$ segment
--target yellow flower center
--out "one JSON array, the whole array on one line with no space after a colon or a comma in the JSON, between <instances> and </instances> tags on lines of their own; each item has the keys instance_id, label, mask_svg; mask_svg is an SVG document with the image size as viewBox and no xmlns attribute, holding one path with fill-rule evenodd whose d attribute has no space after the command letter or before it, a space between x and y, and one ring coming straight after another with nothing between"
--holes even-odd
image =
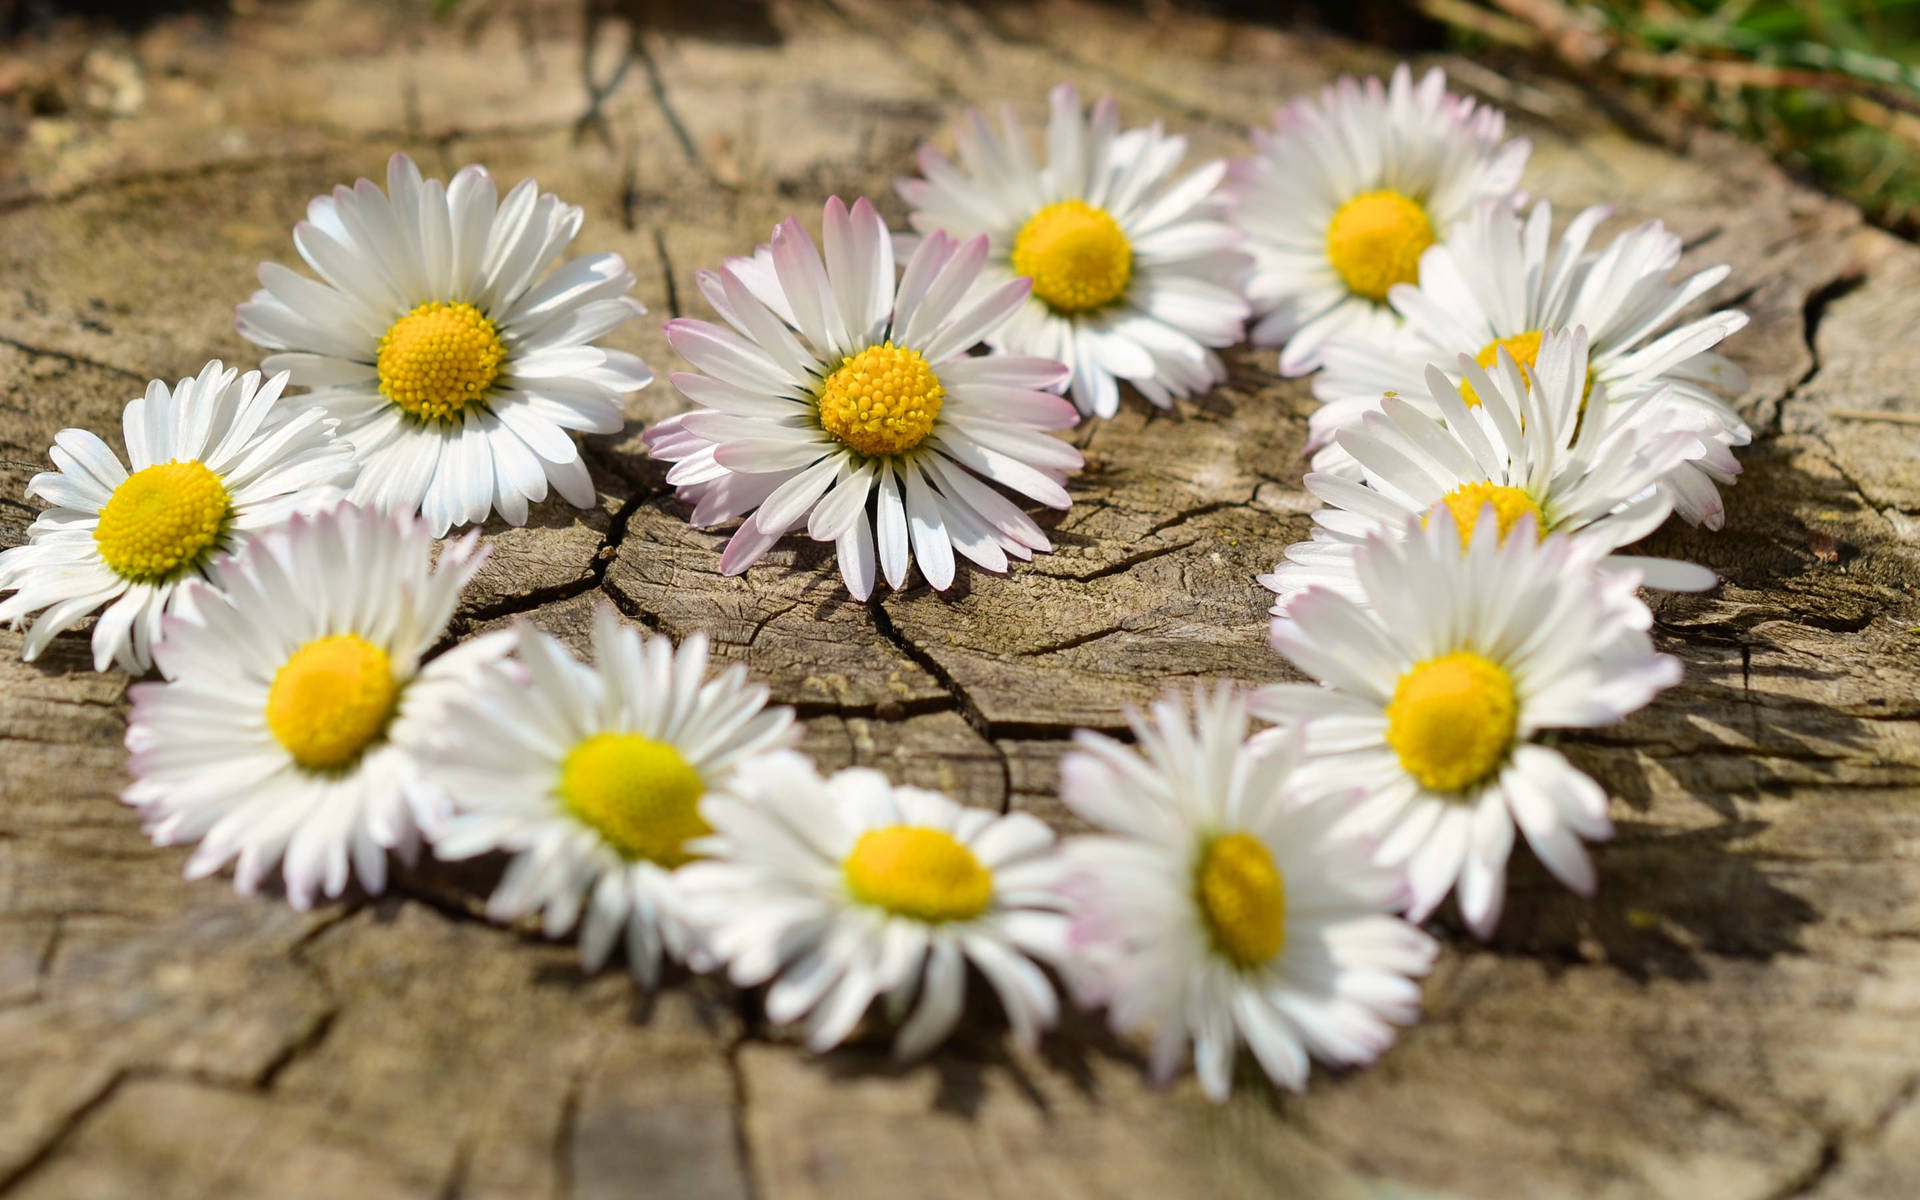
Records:
<instances>
[{"instance_id":1,"label":"yellow flower center","mask_svg":"<svg viewBox=\"0 0 1920 1200\"><path fill-rule=\"evenodd\" d=\"M231 500L220 477L199 461L173 461L137 470L118 486L101 511L94 536L101 557L114 572L136 582L158 581L199 562L217 542L231 514Z\"/></svg>"},{"instance_id":2,"label":"yellow flower center","mask_svg":"<svg viewBox=\"0 0 1920 1200\"><path fill-rule=\"evenodd\" d=\"M1214 838L1203 851L1196 875L1196 893L1200 909L1217 952L1242 969L1258 967L1278 954L1285 942L1286 891L1284 881L1266 845L1251 834L1237 832Z\"/></svg>"},{"instance_id":3,"label":"yellow flower center","mask_svg":"<svg viewBox=\"0 0 1920 1200\"><path fill-rule=\"evenodd\" d=\"M1327 227L1326 242L1328 258L1351 292L1377 303L1384 303L1393 284L1418 282L1420 255L1437 240L1431 219L1421 203L1395 190L1385 189L1360 194L1345 203L1335 214Z\"/></svg>"},{"instance_id":4,"label":"yellow flower center","mask_svg":"<svg viewBox=\"0 0 1920 1200\"><path fill-rule=\"evenodd\" d=\"M499 376L506 350L492 322L470 303L435 302L423 303L395 322L378 344L377 369L380 392L412 416L428 421L457 416L466 406L483 398Z\"/></svg>"},{"instance_id":5,"label":"yellow flower center","mask_svg":"<svg viewBox=\"0 0 1920 1200\"><path fill-rule=\"evenodd\" d=\"M1544 538L1548 532L1547 523L1541 508L1527 492L1517 487L1481 482L1469 482L1460 486L1441 498L1428 512L1429 517L1443 506L1452 513L1461 541L1463 551L1470 545L1473 531L1483 509L1490 504L1495 508L1499 540L1503 543L1515 523L1524 515L1530 514L1535 518L1538 537Z\"/></svg>"},{"instance_id":6,"label":"yellow flower center","mask_svg":"<svg viewBox=\"0 0 1920 1200\"><path fill-rule=\"evenodd\" d=\"M1133 257L1130 243L1117 221L1107 211L1076 199L1050 204L1031 217L1018 233L1010 256L1014 273L1032 278L1034 295L1059 312L1078 313L1100 308L1123 296L1132 275Z\"/></svg>"},{"instance_id":7,"label":"yellow flower center","mask_svg":"<svg viewBox=\"0 0 1920 1200\"><path fill-rule=\"evenodd\" d=\"M943 405L944 387L919 351L887 343L848 357L826 378L817 404L821 426L843 444L862 455L891 456L917 448L930 434Z\"/></svg>"},{"instance_id":8,"label":"yellow flower center","mask_svg":"<svg viewBox=\"0 0 1920 1200\"><path fill-rule=\"evenodd\" d=\"M577 744L564 760L557 792L563 805L628 860L645 859L667 868L677 867L695 857L684 850L685 842L712 832L697 808L707 786L676 747L630 732L599 733Z\"/></svg>"},{"instance_id":9,"label":"yellow flower center","mask_svg":"<svg viewBox=\"0 0 1920 1200\"><path fill-rule=\"evenodd\" d=\"M1499 348L1505 347L1517 364L1526 369L1522 376L1526 387L1530 392L1532 383L1531 373L1536 367L1543 336L1542 330L1534 330L1491 341L1475 357L1476 364L1489 372L1496 366ZM1481 401L1471 383L1463 379L1459 392L1468 407L1478 406ZM1590 366L1585 379L1579 412L1583 415L1594 384L1594 375Z\"/></svg>"},{"instance_id":10,"label":"yellow flower center","mask_svg":"<svg viewBox=\"0 0 1920 1200\"><path fill-rule=\"evenodd\" d=\"M1475 357L1475 361L1483 370L1492 371L1497 363L1498 351L1504 347L1516 363L1530 372L1535 368L1542 341L1542 331L1534 330L1489 342ZM1463 380L1460 389L1462 398L1468 407L1478 406L1481 402L1471 383ZM1531 375L1524 375L1527 388L1531 387Z\"/></svg>"},{"instance_id":11,"label":"yellow flower center","mask_svg":"<svg viewBox=\"0 0 1920 1200\"><path fill-rule=\"evenodd\" d=\"M1505 759L1516 734L1518 707L1514 683L1503 667L1471 651L1459 651L1417 663L1402 676L1385 711L1388 721L1386 737L1404 769L1428 790L1458 792L1491 776Z\"/></svg>"},{"instance_id":12,"label":"yellow flower center","mask_svg":"<svg viewBox=\"0 0 1920 1200\"><path fill-rule=\"evenodd\" d=\"M316 770L327 770L348 766L382 735L396 707L399 691L388 653L356 634L341 634L313 640L292 654L277 673L269 691L266 709L267 726L299 765Z\"/></svg>"},{"instance_id":13,"label":"yellow flower center","mask_svg":"<svg viewBox=\"0 0 1920 1200\"><path fill-rule=\"evenodd\" d=\"M946 832L933 828L897 825L869 830L860 836L842 867L849 893L859 902L902 916L929 923L970 920L987 911L993 896L993 875L966 846Z\"/></svg>"}]
</instances>

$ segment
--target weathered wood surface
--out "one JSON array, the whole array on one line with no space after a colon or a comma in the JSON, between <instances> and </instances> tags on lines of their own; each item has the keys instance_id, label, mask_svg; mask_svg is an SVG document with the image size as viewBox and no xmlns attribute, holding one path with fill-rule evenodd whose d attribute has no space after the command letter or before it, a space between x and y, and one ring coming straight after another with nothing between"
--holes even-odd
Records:
<instances>
[{"instance_id":1,"label":"weathered wood surface","mask_svg":"<svg viewBox=\"0 0 1920 1200\"><path fill-rule=\"evenodd\" d=\"M124 676L91 674L78 637L30 667L0 635L0 1196L11 1197L485 1197L1410 1196L1880 1197L1920 1194L1920 570L1920 455L1913 426L1829 417L1829 409L1920 410L1920 249L1864 227L1852 209L1794 184L1754 150L1701 134L1660 145L1610 122L1588 98L1539 80L1519 87L1469 65L1458 76L1509 106L1537 146L1528 185L1566 207L1602 200L1682 230L1692 263L1735 265L1715 296L1755 316L1729 348L1753 375L1742 405L1759 431L1722 534L1662 534L1656 551L1696 557L1726 577L1713 595L1661 601L1659 641L1688 663L1686 682L1620 729L1570 740L1570 752L1618 796L1597 901L1575 899L1522 860L1500 936L1482 947L1446 918L1425 1021L1373 1071L1317 1075L1306 1098L1277 1098L1251 1078L1217 1111L1188 1083L1154 1096L1140 1083L1135 1054L1081 1021L1027 1060L980 1020L926 1066L896 1071L877 1042L815 1060L762 1027L721 987L685 981L646 1002L618 972L583 982L566 947L474 918L497 866L419 870L388 896L312 913L178 879L184 852L151 848L121 805ZM1152 18L1075 4L968 9L864 0L780 4L729 41L660 34L585 129L579 4L470 1L453 25L402 22L393 5L317 0L259 6L221 26L165 18L130 40L13 47L0 61L0 363L0 545L19 542L33 509L16 499L60 426L107 428L149 375L180 377L212 355L252 362L230 319L261 258L291 259L289 227L313 192L378 168L400 146L442 169L482 160L508 181L529 173L589 211L580 249L622 251L656 317L699 306L690 275L834 192L871 194L897 218L888 180L969 101L1010 97L1031 113L1059 78L1118 94L1127 120L1163 119L1209 154L1242 150L1241 129L1291 93L1387 61L1365 47L1162 11ZM863 606L848 602L822 548L790 544L740 580L715 575L721 536L689 530L636 435L678 402L663 384L632 401L627 431L589 446L604 503L584 515L551 503L523 530L490 529L497 554L463 612L462 631L524 617L580 643L596 602L678 635L702 628L804 713L814 753L1060 821L1054 767L1073 726L1105 727L1171 679L1278 680L1254 575L1307 530L1300 457L1307 389L1271 378L1270 355L1235 352L1231 384L1170 416L1129 400L1118 419L1077 431L1089 461L1050 554L1002 579L968 571L947 597L916 587ZM651 319L624 335L663 375L676 361ZM596 67L606 79L626 31L613 24Z\"/></svg>"}]
</instances>

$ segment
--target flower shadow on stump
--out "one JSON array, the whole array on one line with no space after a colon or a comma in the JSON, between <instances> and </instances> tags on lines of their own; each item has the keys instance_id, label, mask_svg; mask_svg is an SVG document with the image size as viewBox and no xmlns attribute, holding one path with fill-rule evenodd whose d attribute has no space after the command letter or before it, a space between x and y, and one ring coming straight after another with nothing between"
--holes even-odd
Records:
<instances>
[{"instance_id":1,"label":"flower shadow on stump","mask_svg":"<svg viewBox=\"0 0 1920 1200\"><path fill-rule=\"evenodd\" d=\"M1886 551L1867 550L1880 519L1820 448L1805 438L1763 439L1742 455L1747 469L1738 486L1726 491L1727 521L1721 532L1695 531L1674 522L1635 551L1701 562L1723 577L1722 587L1702 596L1655 596L1657 643L1687 662L1687 678L1645 710L1612 729L1562 735L1561 750L1642 818L1617 819L1614 841L1593 847L1601 888L1591 901L1564 891L1524 850L1515 853L1505 915L1491 949L1561 964L1609 963L1634 978L1704 979L1713 957L1761 961L1805 953L1804 930L1880 884L1824 870L1823 851L1836 863L1849 857L1839 846L1875 837L1873 818L1855 805L1914 785L1920 766L1891 756L1878 717L1898 716L1885 689L1907 659L1893 642L1920 619L1910 588L1910 566ZM1883 659L1882 671L1861 665Z\"/></svg>"}]
</instances>

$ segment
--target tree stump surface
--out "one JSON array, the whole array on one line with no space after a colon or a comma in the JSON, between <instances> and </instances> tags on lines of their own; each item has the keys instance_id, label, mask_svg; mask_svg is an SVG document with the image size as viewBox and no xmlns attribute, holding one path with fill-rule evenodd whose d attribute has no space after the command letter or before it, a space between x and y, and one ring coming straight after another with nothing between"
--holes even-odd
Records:
<instances>
[{"instance_id":1,"label":"tree stump surface","mask_svg":"<svg viewBox=\"0 0 1920 1200\"><path fill-rule=\"evenodd\" d=\"M1686 680L1625 724L1562 743L1616 798L1595 901L1567 894L1520 849L1499 935L1481 946L1444 912L1424 1020L1370 1071L1317 1071L1306 1096L1277 1095L1244 1063L1233 1101L1215 1109L1187 1078L1162 1095L1142 1083L1139 1052L1076 1017L1035 1058L1009 1049L990 1000L929 1063L896 1069L877 1036L816 1059L712 981L682 979L648 999L618 970L583 979L573 949L480 917L499 863L406 872L387 895L295 913L278 897L237 898L226 880L182 882L183 849L152 847L121 804L126 676L94 674L80 634L24 665L17 634L0 634L0 1197L694 1197L706 1200L897 1197L1883 1197L1920 1195L1920 457L1914 426L1835 414L1880 409L1920 416L1920 251L1785 175L1757 149L1694 130L1655 139L1623 107L1565 85L1448 62L1535 141L1526 186L1559 206L1616 205L1612 229L1658 216L1688 239L1685 267L1734 266L1708 300L1754 317L1727 347L1753 380L1739 404L1758 432L1720 534L1669 528L1649 549L1706 563L1726 581L1715 593L1657 600L1659 645L1686 660ZM0 117L0 542L17 545L38 506L18 499L62 426L117 433L120 407L151 378L258 359L231 327L261 259L294 262L290 231L309 197L411 150L431 172L482 161L506 184L530 173L589 214L576 250L624 253L652 315L615 335L663 377L629 402L625 432L588 441L599 506L541 505L525 529L487 528L495 554L457 618L458 635L526 619L581 647L596 604L681 637L701 628L804 717L807 747L828 769L859 762L976 804L1028 809L1066 830L1056 766L1075 727L1120 728L1124 709L1175 683L1288 678L1265 644L1267 594L1252 580L1309 530L1301 448L1312 402L1305 384L1275 378L1272 352L1233 351L1230 383L1168 415L1138 401L1071 434L1088 456L1071 511L1048 519L1057 550L1000 578L965 568L946 596L917 586L850 602L824 547L792 538L741 579L717 575L723 533L692 530L637 435L679 407L659 318L706 314L691 273L751 247L790 211L814 227L825 196L869 194L899 223L890 181L970 103L1008 100L1035 117L1056 80L1117 94L1127 124L1164 120L1204 157L1245 151L1244 129L1293 94L1392 60L1350 42L1179 12L1057 2L980 8L859 0L713 6L722 33L605 22L588 48L582 5L469 1L444 23L353 0L243 5L225 22L166 16L123 38L18 45L0 56L0 89L31 98ZM582 57L604 85L626 53L631 66L589 118Z\"/></svg>"}]
</instances>

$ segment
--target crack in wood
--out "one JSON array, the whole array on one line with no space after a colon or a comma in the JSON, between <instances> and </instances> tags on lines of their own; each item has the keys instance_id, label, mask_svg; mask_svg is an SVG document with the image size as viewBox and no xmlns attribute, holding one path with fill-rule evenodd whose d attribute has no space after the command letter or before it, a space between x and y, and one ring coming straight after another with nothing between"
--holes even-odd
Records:
<instances>
[{"instance_id":1,"label":"crack in wood","mask_svg":"<svg viewBox=\"0 0 1920 1200\"><path fill-rule=\"evenodd\" d=\"M462 1137L456 1141L453 1160L448 1170L446 1179L436 1194L436 1200L462 1200L471 1168L474 1148L470 1138ZM563 1193L559 1200L568 1200Z\"/></svg>"},{"instance_id":2,"label":"crack in wood","mask_svg":"<svg viewBox=\"0 0 1920 1200\"><path fill-rule=\"evenodd\" d=\"M1189 540L1151 549L1127 556L1085 574L1067 577L1081 583L1087 583L1126 573L1135 567L1190 547L1198 543L1199 539Z\"/></svg>"},{"instance_id":3,"label":"crack in wood","mask_svg":"<svg viewBox=\"0 0 1920 1200\"><path fill-rule=\"evenodd\" d=\"M554 1180L554 1195L557 1200L566 1200L573 1195L573 1173L572 1152L575 1129L578 1119L584 1082L585 1067L570 1073L560 1109L551 1150Z\"/></svg>"},{"instance_id":4,"label":"crack in wood","mask_svg":"<svg viewBox=\"0 0 1920 1200\"><path fill-rule=\"evenodd\" d=\"M255 1080L256 1087L262 1091L270 1091L284 1070L300 1059L314 1052L322 1045L333 1028L342 1008L336 1004L320 1013L307 1031L288 1045L263 1068ZM312 975L326 988L323 975L313 970Z\"/></svg>"},{"instance_id":5,"label":"crack in wood","mask_svg":"<svg viewBox=\"0 0 1920 1200\"><path fill-rule=\"evenodd\" d=\"M630 495L610 518L607 531L589 558L583 575L575 579L532 589L491 603L464 609L457 614L444 641L449 644L465 636L477 625L532 613L544 607L604 589L607 574L627 535L634 515L647 501L656 498L657 494L642 490Z\"/></svg>"},{"instance_id":6,"label":"crack in wood","mask_svg":"<svg viewBox=\"0 0 1920 1200\"><path fill-rule=\"evenodd\" d=\"M1842 1150L1840 1136L1836 1133L1828 1132L1823 1135L1817 1154L1809 1165L1767 1196L1765 1200L1791 1200L1812 1195L1840 1165Z\"/></svg>"},{"instance_id":7,"label":"crack in wood","mask_svg":"<svg viewBox=\"0 0 1920 1200\"><path fill-rule=\"evenodd\" d=\"M1011 762L1002 748L997 745L993 726L967 692L943 665L899 629L881 602L875 601L866 606L877 631L944 688L961 716L994 751L1000 762L1002 806L1010 803L1013 787Z\"/></svg>"},{"instance_id":8,"label":"crack in wood","mask_svg":"<svg viewBox=\"0 0 1920 1200\"><path fill-rule=\"evenodd\" d=\"M745 1071L740 1060L742 1048L754 1039L749 1032L734 1040L728 1047L725 1058L732 1089L732 1108L734 1149L745 1191L745 1200L759 1200L764 1195L748 1126L751 1093Z\"/></svg>"},{"instance_id":9,"label":"crack in wood","mask_svg":"<svg viewBox=\"0 0 1920 1200\"><path fill-rule=\"evenodd\" d=\"M0 1172L0 1193L11 1191L54 1158L92 1116L105 1106L119 1088L133 1073L122 1067L110 1073L102 1085L75 1107L67 1112L61 1122L44 1138L10 1171Z\"/></svg>"},{"instance_id":10,"label":"crack in wood","mask_svg":"<svg viewBox=\"0 0 1920 1200\"><path fill-rule=\"evenodd\" d=\"M1126 625L1120 624L1070 636L1061 640L1036 647L1024 649L1017 652L1021 657L1041 657L1077 648L1128 631Z\"/></svg>"},{"instance_id":11,"label":"crack in wood","mask_svg":"<svg viewBox=\"0 0 1920 1200\"><path fill-rule=\"evenodd\" d=\"M656 226L651 232L653 245L661 264L666 297L667 307L670 317L677 319L683 316L675 273L675 266L663 231Z\"/></svg>"},{"instance_id":12,"label":"crack in wood","mask_svg":"<svg viewBox=\"0 0 1920 1200\"><path fill-rule=\"evenodd\" d=\"M39 346L19 339L0 334L0 344L34 356L54 359L65 363L72 367L82 367L101 371L145 384L148 378L132 370L72 352Z\"/></svg>"}]
</instances>

